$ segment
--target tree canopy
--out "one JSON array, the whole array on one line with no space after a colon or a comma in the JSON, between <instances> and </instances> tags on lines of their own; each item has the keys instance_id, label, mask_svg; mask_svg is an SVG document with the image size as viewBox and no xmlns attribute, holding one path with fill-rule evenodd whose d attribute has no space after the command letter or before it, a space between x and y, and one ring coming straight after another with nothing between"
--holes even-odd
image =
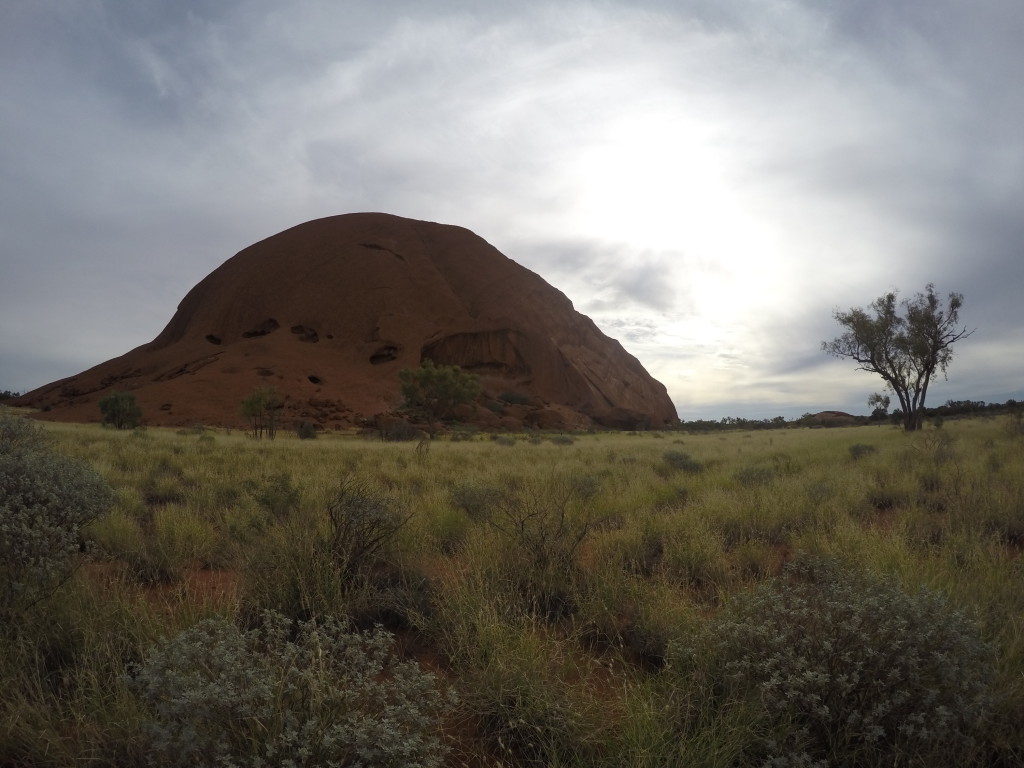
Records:
<instances>
[{"instance_id":1,"label":"tree canopy","mask_svg":"<svg viewBox=\"0 0 1024 768\"><path fill-rule=\"evenodd\" d=\"M258 439L262 437L265 431L268 438L272 440L276 437L278 422L278 416L284 405L284 399L277 389L271 386L263 386L256 389L241 402L242 414L248 418L252 436Z\"/></svg>"},{"instance_id":2,"label":"tree canopy","mask_svg":"<svg viewBox=\"0 0 1024 768\"><path fill-rule=\"evenodd\" d=\"M407 406L422 409L437 418L449 418L456 406L474 400L481 392L479 377L456 366L436 365L427 358L418 369L405 369L399 372L402 394Z\"/></svg>"},{"instance_id":3,"label":"tree canopy","mask_svg":"<svg viewBox=\"0 0 1024 768\"><path fill-rule=\"evenodd\" d=\"M900 402L904 426L907 431L920 430L926 394L932 377L938 372L945 376L952 357L952 344L973 333L960 325L959 313L963 303L962 293L950 293L944 305L930 282L923 292L918 292L913 299L897 300L897 291L892 291L876 299L866 308L852 308L848 311L836 310L833 316L845 332L837 338L822 343L822 350L838 358L849 358L858 364L858 369L878 374Z\"/></svg>"},{"instance_id":4,"label":"tree canopy","mask_svg":"<svg viewBox=\"0 0 1024 768\"><path fill-rule=\"evenodd\" d=\"M137 403L134 395L126 392L113 392L100 399L98 404L102 415L102 423L113 426L117 429L130 429L139 425L142 417L141 410Z\"/></svg>"}]
</instances>

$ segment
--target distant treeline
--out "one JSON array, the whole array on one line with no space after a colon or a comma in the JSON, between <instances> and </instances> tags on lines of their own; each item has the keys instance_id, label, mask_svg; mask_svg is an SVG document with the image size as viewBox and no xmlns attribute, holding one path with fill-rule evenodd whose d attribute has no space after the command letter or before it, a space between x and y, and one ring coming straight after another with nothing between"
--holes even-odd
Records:
<instances>
[{"instance_id":1,"label":"distant treeline","mask_svg":"<svg viewBox=\"0 0 1024 768\"><path fill-rule=\"evenodd\" d=\"M6 390L2 390L0 393L0 402L11 400L21 396L21 393L14 391Z\"/></svg>"},{"instance_id":2,"label":"distant treeline","mask_svg":"<svg viewBox=\"0 0 1024 768\"><path fill-rule=\"evenodd\" d=\"M748 419L740 417L726 417L719 420L681 420L679 429L692 432L705 432L735 430L741 431L809 427L830 427L877 424L886 422L901 423L903 413L898 409L890 413L882 413L876 410L871 416L854 416L807 413L796 419L788 420L781 416L764 419ZM1024 410L1024 403L1010 398L1004 403L987 403L983 401L961 400L949 400L941 406L923 409L924 418L932 421L963 416L988 414L993 415L1015 413Z\"/></svg>"}]
</instances>

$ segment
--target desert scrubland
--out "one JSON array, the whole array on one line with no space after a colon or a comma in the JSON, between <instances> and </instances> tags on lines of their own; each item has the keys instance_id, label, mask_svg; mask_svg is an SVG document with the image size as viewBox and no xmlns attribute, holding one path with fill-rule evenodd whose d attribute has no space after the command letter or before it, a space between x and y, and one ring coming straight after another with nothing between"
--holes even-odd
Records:
<instances>
[{"instance_id":1,"label":"desert scrubland","mask_svg":"<svg viewBox=\"0 0 1024 768\"><path fill-rule=\"evenodd\" d=\"M238 431L153 428L124 432L77 424L45 424L31 455L71 457L93 468L113 490L69 557L75 566L33 602L9 598L0 659L0 763L14 765L293 764L646 766L695 765L1020 765L1024 752L1024 437L1019 418L958 419L911 435L888 426L693 435L679 432L489 435L467 432L421 442L390 443L347 434L257 442ZM2 544L16 548L18 532L7 525ZM22 577L7 560L12 584Z\"/></svg>"}]
</instances>

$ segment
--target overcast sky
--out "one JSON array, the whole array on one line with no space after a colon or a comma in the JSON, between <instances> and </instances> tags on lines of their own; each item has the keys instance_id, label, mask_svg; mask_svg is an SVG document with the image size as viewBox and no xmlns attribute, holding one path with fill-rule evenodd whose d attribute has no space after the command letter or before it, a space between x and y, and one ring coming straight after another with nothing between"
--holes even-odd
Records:
<instances>
[{"instance_id":1,"label":"overcast sky","mask_svg":"<svg viewBox=\"0 0 1024 768\"><path fill-rule=\"evenodd\" d=\"M0 389L26 390L79 371L154 338L190 287L242 247L306 220L345 212L378 211L466 226L560 289L665 383L683 418L786 415L835 408L861 413L880 381L820 352L820 342L837 334L832 310L866 303L894 287L909 295L929 283L965 294L964 321L978 332L958 345L948 380L932 386L928 400L1024 398L1024 4L1019 0L697 0L670 2L359 2L3 0L0 9Z\"/></svg>"}]
</instances>

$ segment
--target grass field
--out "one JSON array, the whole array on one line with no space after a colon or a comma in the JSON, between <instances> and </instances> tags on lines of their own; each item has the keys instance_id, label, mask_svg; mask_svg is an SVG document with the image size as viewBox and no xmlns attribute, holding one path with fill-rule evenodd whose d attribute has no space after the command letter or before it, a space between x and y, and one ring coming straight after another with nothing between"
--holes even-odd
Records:
<instances>
[{"instance_id":1,"label":"grass field","mask_svg":"<svg viewBox=\"0 0 1024 768\"><path fill-rule=\"evenodd\" d=\"M88 425L46 424L56 450L89 462L117 492L113 509L88 527L89 554L72 579L7 633L0 663L0 765L144 765L139 729L148 716L126 674L157 642L214 615L250 627L267 608L297 619L343 616L361 630L381 624L396 635L400 654L434 673L458 697L441 718L449 765L707 766L812 764L785 753L786 745L816 738L801 731L801 714L780 719L764 685L728 685L724 637L735 598L771 584L784 595L791 562L826 562L846 573L894 580L901 594L937 593L950 615L959 611L992 653L985 708L957 761L977 765L1024 765L1024 437L1016 421L1004 417L955 421L911 436L887 426L717 434L625 433L386 443L346 435L256 442L237 432L154 429L123 433ZM341 516L369 500L386 511L379 546L353 550ZM937 764L899 741L883 757L848 754L836 745L827 764ZM814 616L804 617L796 642L814 632ZM858 630L871 634L872 612L862 611ZM885 653L903 640L888 627Z\"/></svg>"}]
</instances>

